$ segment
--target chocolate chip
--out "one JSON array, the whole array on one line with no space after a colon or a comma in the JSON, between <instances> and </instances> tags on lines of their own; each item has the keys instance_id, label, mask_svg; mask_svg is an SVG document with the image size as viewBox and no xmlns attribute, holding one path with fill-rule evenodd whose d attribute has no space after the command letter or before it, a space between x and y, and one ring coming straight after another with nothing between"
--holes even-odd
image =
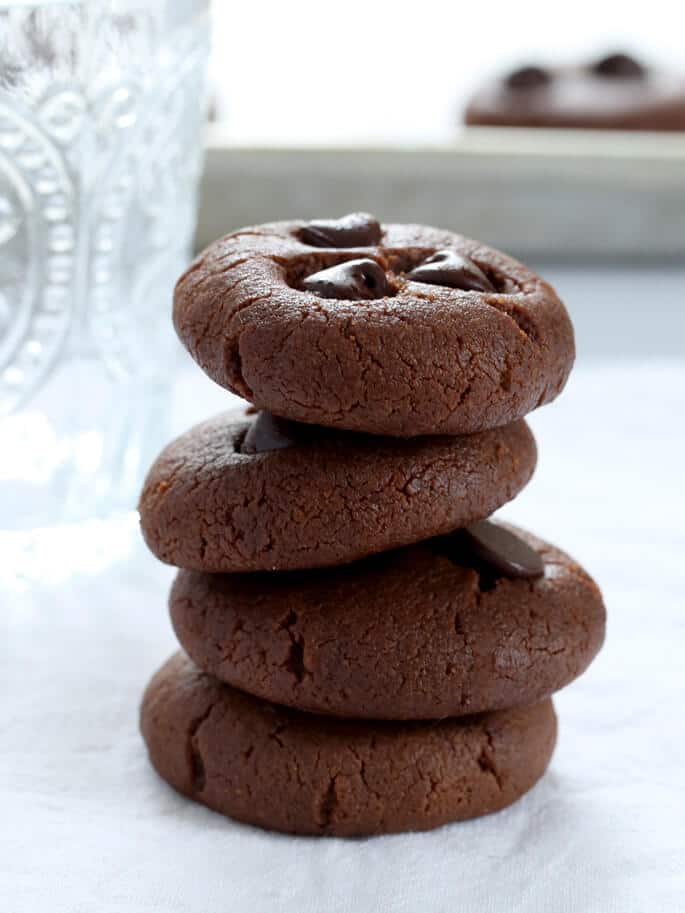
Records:
<instances>
[{"instance_id":1,"label":"chocolate chip","mask_svg":"<svg viewBox=\"0 0 685 913\"><path fill-rule=\"evenodd\" d=\"M241 453L250 455L287 448L296 444L298 440L298 424L275 416L267 411L261 411L250 426L240 448Z\"/></svg>"},{"instance_id":2,"label":"chocolate chip","mask_svg":"<svg viewBox=\"0 0 685 913\"><path fill-rule=\"evenodd\" d=\"M604 57L596 62L591 66L592 71L598 75L607 77L630 78L640 78L644 76L646 72L645 67L638 61L627 54L623 53L614 53Z\"/></svg>"},{"instance_id":3,"label":"chocolate chip","mask_svg":"<svg viewBox=\"0 0 685 913\"><path fill-rule=\"evenodd\" d=\"M307 244L318 247L334 247L341 248L370 246L378 244L381 238L381 226L377 219L370 214L361 212L349 214L338 219L315 220L308 223L300 230L299 235L300 240Z\"/></svg>"},{"instance_id":4,"label":"chocolate chip","mask_svg":"<svg viewBox=\"0 0 685 913\"><path fill-rule=\"evenodd\" d=\"M388 284L385 272L374 260L365 258L345 262L308 276L303 282L303 288L325 298L354 300L383 298L388 292Z\"/></svg>"},{"instance_id":5,"label":"chocolate chip","mask_svg":"<svg viewBox=\"0 0 685 913\"><path fill-rule=\"evenodd\" d=\"M451 250L440 250L426 260L407 274L408 279L418 282L444 286L467 291L494 292L495 288L487 277L473 261Z\"/></svg>"},{"instance_id":6,"label":"chocolate chip","mask_svg":"<svg viewBox=\"0 0 685 913\"><path fill-rule=\"evenodd\" d=\"M549 71L538 66L530 65L514 70L506 79L506 85L510 88L517 90L522 88L522 90L539 88L548 84L551 80L551 75Z\"/></svg>"},{"instance_id":7,"label":"chocolate chip","mask_svg":"<svg viewBox=\"0 0 685 913\"><path fill-rule=\"evenodd\" d=\"M512 532L496 523L487 520L483 520L466 527L457 534L476 559L486 565L500 575L513 578L535 578L544 575L544 564L541 556L524 541Z\"/></svg>"}]
</instances>

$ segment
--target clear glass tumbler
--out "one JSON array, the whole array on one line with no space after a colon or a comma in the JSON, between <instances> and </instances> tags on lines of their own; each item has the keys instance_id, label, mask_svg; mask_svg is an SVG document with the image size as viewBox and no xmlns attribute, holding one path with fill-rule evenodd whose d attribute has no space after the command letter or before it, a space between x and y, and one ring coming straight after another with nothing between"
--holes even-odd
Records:
<instances>
[{"instance_id":1,"label":"clear glass tumbler","mask_svg":"<svg viewBox=\"0 0 685 913\"><path fill-rule=\"evenodd\" d=\"M163 437L164 395L174 368L175 345L169 319L172 286L188 259L194 230L206 108L206 70L209 47L209 0L0 0L0 544L24 547L37 531L54 531L57 542L66 542L61 530L133 507L144 466Z\"/></svg>"}]
</instances>

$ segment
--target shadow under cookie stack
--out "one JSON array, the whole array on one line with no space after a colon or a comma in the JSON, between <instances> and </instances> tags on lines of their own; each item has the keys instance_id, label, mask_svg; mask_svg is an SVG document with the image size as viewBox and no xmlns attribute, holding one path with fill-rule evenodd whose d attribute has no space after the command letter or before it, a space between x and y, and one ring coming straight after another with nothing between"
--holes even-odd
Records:
<instances>
[{"instance_id":1,"label":"shadow under cookie stack","mask_svg":"<svg viewBox=\"0 0 685 913\"><path fill-rule=\"evenodd\" d=\"M565 309L551 288L523 265L487 246L422 225L380 225L371 215L355 214L335 220L273 224L245 229L214 243L186 272L175 289L174 322L181 340L210 378L254 404L248 411L222 415L196 427L166 447L150 471L140 501L142 533L155 556L180 568L169 598L172 623L184 652L175 655L155 674L144 695L140 723L153 766L179 792L239 821L295 834L359 835L425 829L500 810L524 794L544 773L555 745L556 719L550 695L582 673L603 644L605 612L597 585L570 557L525 531L487 519L527 484L536 465L536 443L522 417L557 396L567 380L574 358L573 331Z\"/></svg>"}]
</instances>

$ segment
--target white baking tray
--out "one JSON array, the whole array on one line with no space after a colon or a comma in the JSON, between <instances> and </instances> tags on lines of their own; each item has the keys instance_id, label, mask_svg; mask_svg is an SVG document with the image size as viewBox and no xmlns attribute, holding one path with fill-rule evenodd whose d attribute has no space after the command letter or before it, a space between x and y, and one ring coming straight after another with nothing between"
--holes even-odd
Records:
<instances>
[{"instance_id":1,"label":"white baking tray","mask_svg":"<svg viewBox=\"0 0 685 913\"><path fill-rule=\"evenodd\" d=\"M370 210L384 220L426 222L455 230L485 240L521 256L568 258L685 258L685 134L665 134L468 128L443 145L371 147L243 147L231 144L229 131L219 124L209 128L198 237L199 247L236 227L277 219L341 214L356 209Z\"/></svg>"}]
</instances>

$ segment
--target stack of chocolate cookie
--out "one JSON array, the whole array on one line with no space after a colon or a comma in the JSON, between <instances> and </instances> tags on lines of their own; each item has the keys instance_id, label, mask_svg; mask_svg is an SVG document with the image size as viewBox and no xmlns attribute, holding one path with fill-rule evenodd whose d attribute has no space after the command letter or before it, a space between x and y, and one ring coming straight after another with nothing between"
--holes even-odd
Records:
<instances>
[{"instance_id":1,"label":"stack of chocolate cookie","mask_svg":"<svg viewBox=\"0 0 685 913\"><path fill-rule=\"evenodd\" d=\"M221 415L189 431L165 449L150 471L140 502L143 533L155 556L180 568L169 599L173 624L184 651L171 658L149 684L142 706L142 729L154 768L180 792L236 819L292 833L355 835L428 828L501 809L526 792L543 775L555 743L556 721L550 695L583 672L603 642L604 608L597 586L570 557L526 532L486 519L521 490L535 469L536 447L523 415L559 394L574 359L573 333L566 311L552 289L523 265L492 249L447 232L413 225L381 225L369 215L357 214L337 220L272 224L238 231L211 246L178 281L173 318L182 341L211 378L254 404L246 413Z\"/></svg>"}]
</instances>

